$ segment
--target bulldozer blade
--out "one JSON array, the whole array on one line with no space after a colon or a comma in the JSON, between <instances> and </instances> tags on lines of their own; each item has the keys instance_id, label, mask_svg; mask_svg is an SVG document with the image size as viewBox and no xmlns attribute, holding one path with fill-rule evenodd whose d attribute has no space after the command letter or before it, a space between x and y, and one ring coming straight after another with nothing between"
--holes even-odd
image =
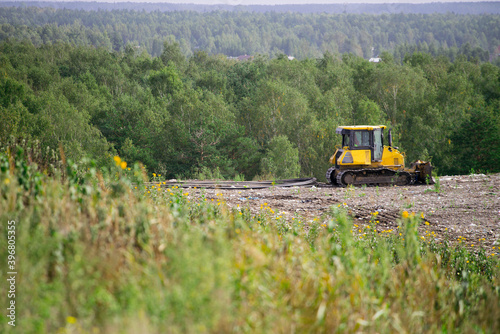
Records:
<instances>
[{"instance_id":1,"label":"bulldozer blade","mask_svg":"<svg viewBox=\"0 0 500 334\"><path fill-rule=\"evenodd\" d=\"M417 176L416 181L416 183L427 184L433 184L435 183L432 176L432 166L430 162L426 161L418 161L416 162L415 163L415 171Z\"/></svg>"}]
</instances>

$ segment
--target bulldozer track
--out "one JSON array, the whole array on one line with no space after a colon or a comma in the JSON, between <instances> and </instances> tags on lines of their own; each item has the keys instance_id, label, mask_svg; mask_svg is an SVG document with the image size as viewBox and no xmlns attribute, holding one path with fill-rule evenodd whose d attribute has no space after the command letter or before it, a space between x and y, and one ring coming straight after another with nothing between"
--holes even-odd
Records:
<instances>
[{"instance_id":1,"label":"bulldozer track","mask_svg":"<svg viewBox=\"0 0 500 334\"><path fill-rule=\"evenodd\" d=\"M336 185L336 180L334 179L332 180L331 178L332 172L333 174L336 169L335 166L333 166L329 168L326 173L326 177L327 183L331 183L332 185Z\"/></svg>"},{"instance_id":2,"label":"bulldozer track","mask_svg":"<svg viewBox=\"0 0 500 334\"><path fill-rule=\"evenodd\" d=\"M382 185L380 186L389 185L396 185L400 186L414 184L414 179L411 174L405 171L396 171L386 168L375 168L377 169L349 170L343 170L337 175L336 180L337 184L343 187L345 187L350 184L355 185Z\"/></svg>"}]
</instances>

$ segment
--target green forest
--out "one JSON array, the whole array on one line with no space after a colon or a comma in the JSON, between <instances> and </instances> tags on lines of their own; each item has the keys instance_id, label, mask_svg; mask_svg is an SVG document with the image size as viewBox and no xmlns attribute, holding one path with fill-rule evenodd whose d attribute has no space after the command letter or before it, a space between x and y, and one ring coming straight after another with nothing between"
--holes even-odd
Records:
<instances>
[{"instance_id":1,"label":"green forest","mask_svg":"<svg viewBox=\"0 0 500 334\"><path fill-rule=\"evenodd\" d=\"M272 23L282 25L293 19L317 23L330 17L323 15L227 13L155 13L116 11L105 21L105 12L92 12L29 8L23 9L1 8L2 18L17 24L3 23L0 30L15 37L3 37L0 47L0 141L3 146L23 141L40 144L46 155L57 154L60 144L73 161L86 157L94 158L102 167L116 154L128 161L142 162L148 170L172 178L208 177L241 178L313 176L323 181L328 160L341 140L334 132L338 125L385 124L393 129L396 144L406 153L407 161L430 160L439 174L461 174L473 171L496 172L500 170L500 68L482 58L490 56L479 45L475 50L469 42L457 48L455 54L434 54L420 44L402 44L381 53L381 63L370 62L361 56L363 52L344 50L325 51L318 57L290 58L280 49L276 55L258 54L245 62L232 59L220 49L197 50L186 49L186 39L170 35L161 44L161 52L156 56L129 41L151 41L151 35L139 27L154 28L164 14L179 19L163 26L183 30L189 18L192 27L203 19L221 30L211 32L230 44L231 38L222 31L243 27L262 29ZM486 29L482 22L499 22L500 16L422 16L407 16L425 22L438 22L450 26L466 21L483 28L482 37L499 29ZM361 27L380 21L389 24L406 16L345 16L338 24L342 26L353 19ZM115 44L98 22L114 27L110 34L119 34L118 22L122 22L122 33L141 30L148 38L138 36L119 37L120 43ZM236 24L235 19L264 20L260 25ZM318 29L309 26L314 36L307 37L311 42L320 37ZM145 21L139 25L124 23L127 18ZM494 37L488 36L486 44L499 43ZM284 34L269 31L270 40ZM55 23L64 18L69 25ZM415 31L415 36L423 35L425 31ZM303 46L315 54L320 51ZM95 39L87 40L93 30ZM361 33L363 28L350 29Z\"/></svg>"},{"instance_id":2,"label":"green forest","mask_svg":"<svg viewBox=\"0 0 500 334\"><path fill-rule=\"evenodd\" d=\"M386 51L395 52L400 62L409 48L417 48L434 56L443 55L453 60L460 54L486 61L497 57L500 44L500 14L462 15L452 13L440 14L339 14L286 12L212 11L205 12L185 11L173 11L169 12L119 9L113 10L78 10L30 7L21 8L11 7L0 7L0 41L8 39L22 40L27 39L37 46L61 41L78 45L90 45L116 51L123 51L128 44L145 50L153 56L160 56L163 51L163 41L167 40L177 40L184 56L190 57L198 51L233 56L262 54L273 57L283 53L299 59L320 58L325 52L345 54L350 53L367 59Z\"/></svg>"}]
</instances>

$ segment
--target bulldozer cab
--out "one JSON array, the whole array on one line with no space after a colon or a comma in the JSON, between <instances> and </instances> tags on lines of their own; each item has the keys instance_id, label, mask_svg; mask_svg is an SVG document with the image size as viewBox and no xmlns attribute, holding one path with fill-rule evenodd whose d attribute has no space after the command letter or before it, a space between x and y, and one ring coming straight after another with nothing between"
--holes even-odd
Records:
<instances>
[{"instance_id":1,"label":"bulldozer cab","mask_svg":"<svg viewBox=\"0 0 500 334\"><path fill-rule=\"evenodd\" d=\"M375 162L379 162L382 160L383 150L383 130L386 126L344 126L336 128L336 133L342 135L342 148L355 151L358 150L368 150L371 154L371 161Z\"/></svg>"}]
</instances>

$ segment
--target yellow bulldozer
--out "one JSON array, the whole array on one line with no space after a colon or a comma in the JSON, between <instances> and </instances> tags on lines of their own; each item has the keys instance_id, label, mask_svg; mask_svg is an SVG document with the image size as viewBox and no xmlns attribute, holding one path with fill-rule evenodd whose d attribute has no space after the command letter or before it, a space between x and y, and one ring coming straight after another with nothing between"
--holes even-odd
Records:
<instances>
[{"instance_id":1,"label":"yellow bulldozer","mask_svg":"<svg viewBox=\"0 0 500 334\"><path fill-rule=\"evenodd\" d=\"M431 163L419 160L411 164L409 168L405 168L405 155L392 145L392 134L390 128L388 132L388 146L384 145L383 131L387 127L383 125L373 126L339 126L335 132L342 135L342 144L330 158L330 162L333 166L327 170L326 175L327 182L337 186L360 185L407 185L419 183L424 184L433 184Z\"/></svg>"}]
</instances>

